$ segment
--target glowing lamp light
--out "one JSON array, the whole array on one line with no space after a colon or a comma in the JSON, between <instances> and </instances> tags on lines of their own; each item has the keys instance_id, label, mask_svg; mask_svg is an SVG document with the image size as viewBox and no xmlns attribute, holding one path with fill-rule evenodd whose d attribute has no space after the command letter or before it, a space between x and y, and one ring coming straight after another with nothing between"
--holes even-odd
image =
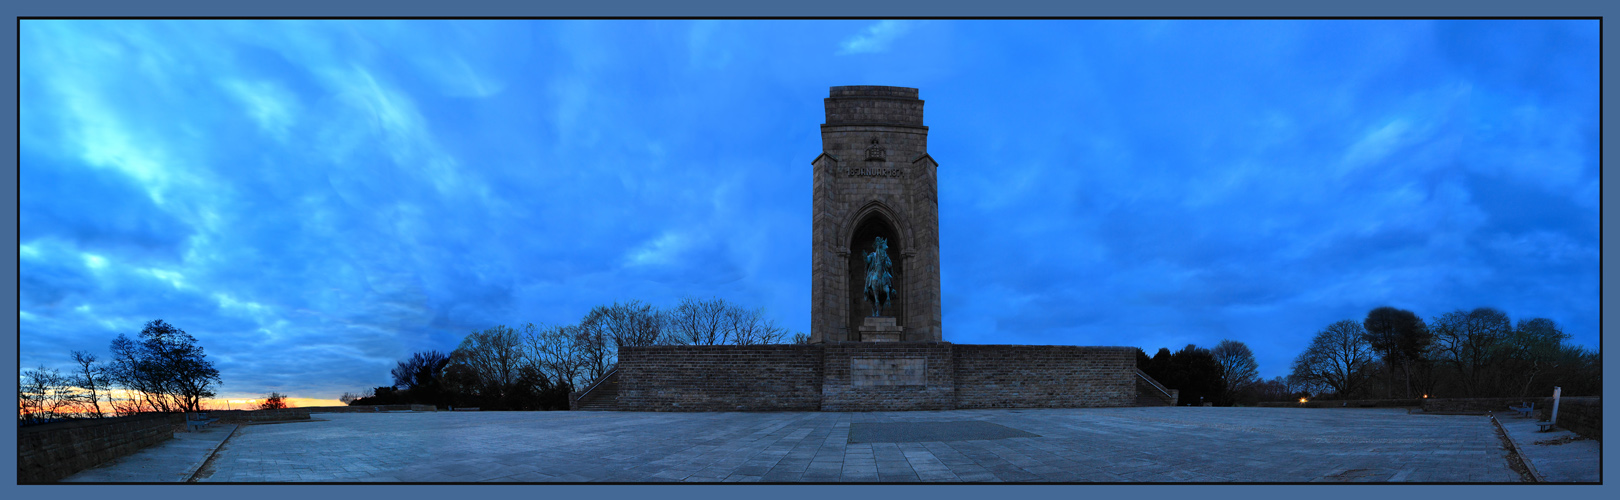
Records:
<instances>
[{"instance_id":1,"label":"glowing lamp light","mask_svg":"<svg viewBox=\"0 0 1620 500\"><path fill-rule=\"evenodd\" d=\"M1303 398L1303 397L1299 399L1300 404L1301 403L1305 403L1307 402L1307 398Z\"/></svg>"},{"instance_id":2,"label":"glowing lamp light","mask_svg":"<svg viewBox=\"0 0 1620 500\"><path fill-rule=\"evenodd\" d=\"M1423 398L1427 399L1429 397L1426 393L1425 395L1424 393Z\"/></svg>"}]
</instances>

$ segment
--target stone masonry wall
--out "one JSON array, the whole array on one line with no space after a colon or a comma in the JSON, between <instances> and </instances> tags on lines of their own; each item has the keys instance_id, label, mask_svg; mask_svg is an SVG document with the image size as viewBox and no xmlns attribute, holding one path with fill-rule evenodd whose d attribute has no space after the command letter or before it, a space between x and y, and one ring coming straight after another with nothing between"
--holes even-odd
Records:
<instances>
[{"instance_id":1,"label":"stone masonry wall","mask_svg":"<svg viewBox=\"0 0 1620 500\"><path fill-rule=\"evenodd\" d=\"M909 300L919 305L909 310L908 324L913 326L907 329L906 340L942 341L942 296L940 278L939 231L937 183L937 165L931 157L924 156L911 163L910 187L907 191L907 203L911 210L913 249L910 256L904 259L907 267L907 284L910 288Z\"/></svg>"},{"instance_id":2,"label":"stone masonry wall","mask_svg":"<svg viewBox=\"0 0 1620 500\"><path fill-rule=\"evenodd\" d=\"M363 412L394 411L438 411L434 405L420 404L395 404L391 405L362 405L340 406L307 407L289 408L309 413L340 413Z\"/></svg>"},{"instance_id":3,"label":"stone masonry wall","mask_svg":"<svg viewBox=\"0 0 1620 500\"><path fill-rule=\"evenodd\" d=\"M1601 440L1602 417L1601 398L1597 397L1564 397L1559 400L1557 427L1569 430L1589 439ZM1553 405L1551 397L1536 402L1536 412L1538 419L1543 420L1549 419Z\"/></svg>"},{"instance_id":4,"label":"stone masonry wall","mask_svg":"<svg viewBox=\"0 0 1620 500\"><path fill-rule=\"evenodd\" d=\"M184 415L180 413L144 414L124 417L63 422L20 427L18 431L18 484L50 483L113 459L132 454L140 450L172 438L177 427L184 425Z\"/></svg>"},{"instance_id":5,"label":"stone masonry wall","mask_svg":"<svg viewBox=\"0 0 1620 500\"><path fill-rule=\"evenodd\" d=\"M878 124L912 126L923 126L923 101L918 99L918 90L914 88L875 86L838 86L830 89L828 98L824 100L826 125L853 125Z\"/></svg>"},{"instance_id":6,"label":"stone masonry wall","mask_svg":"<svg viewBox=\"0 0 1620 500\"><path fill-rule=\"evenodd\" d=\"M1542 421L1549 418L1553 403L1552 397L1532 397L1530 398L1431 398L1423 401L1423 409L1427 412L1492 412L1500 414L1510 413L1509 406L1516 406L1525 402L1535 403L1535 416ZM1558 427L1570 430L1584 437L1601 440L1601 397L1562 397L1559 402Z\"/></svg>"},{"instance_id":7,"label":"stone masonry wall","mask_svg":"<svg viewBox=\"0 0 1620 500\"><path fill-rule=\"evenodd\" d=\"M1516 406L1524 402L1535 402L1538 408L1542 405L1541 398L1430 398L1422 400L1422 409L1426 412L1486 412L1505 413L1509 412L1508 406ZM1550 404L1550 398L1547 398L1547 404Z\"/></svg>"},{"instance_id":8,"label":"stone masonry wall","mask_svg":"<svg viewBox=\"0 0 1620 500\"><path fill-rule=\"evenodd\" d=\"M619 355L617 408L622 411L871 411L938 410L958 408L1033 408L1134 406L1136 400L1134 351L1130 348L1058 346L958 345L942 342L852 342L809 345L714 346L651 346L622 348Z\"/></svg>"},{"instance_id":9,"label":"stone masonry wall","mask_svg":"<svg viewBox=\"0 0 1620 500\"><path fill-rule=\"evenodd\" d=\"M228 424L237 423L306 420L310 420L309 411L301 408L287 408L285 409L250 410L216 410L208 412L209 418L218 418L219 422Z\"/></svg>"},{"instance_id":10,"label":"stone masonry wall","mask_svg":"<svg viewBox=\"0 0 1620 500\"><path fill-rule=\"evenodd\" d=\"M956 389L955 408L1052 408L1133 406L1135 402L1135 356L1131 347L1034 346L1014 345L957 345L955 373Z\"/></svg>"},{"instance_id":11,"label":"stone masonry wall","mask_svg":"<svg viewBox=\"0 0 1620 500\"><path fill-rule=\"evenodd\" d=\"M384 411L437 411L434 405L412 404L396 404L394 405L369 405L306 407L297 407L278 409L250 410L213 410L208 413L210 417L219 419L224 423L236 423L299 420L309 420L312 413L368 413Z\"/></svg>"},{"instance_id":12,"label":"stone masonry wall","mask_svg":"<svg viewBox=\"0 0 1620 500\"><path fill-rule=\"evenodd\" d=\"M824 378L821 391L821 411L952 410L956 383L953 377L953 344L941 342L888 342L884 343L849 343L824 345Z\"/></svg>"},{"instance_id":13,"label":"stone masonry wall","mask_svg":"<svg viewBox=\"0 0 1620 500\"><path fill-rule=\"evenodd\" d=\"M1307 399L1307 403L1301 403L1297 401L1267 402L1259 402L1256 406L1263 407L1317 408L1346 408L1395 407L1419 407L1423 406L1425 399L1378 399L1356 400L1323 400Z\"/></svg>"},{"instance_id":14,"label":"stone masonry wall","mask_svg":"<svg viewBox=\"0 0 1620 500\"><path fill-rule=\"evenodd\" d=\"M812 343L856 340L853 335L866 312L860 285L860 253L868 241L853 242L855 231L870 218L881 220L896 232L889 245L900 255L895 256L896 299L890 310L904 329L904 341L942 341L936 163L927 154L927 127L923 125L923 102L914 88L875 86L832 86L825 101L826 121L821 127L823 152L813 160L812 215ZM885 152L882 159L869 159L867 152L874 137Z\"/></svg>"},{"instance_id":15,"label":"stone masonry wall","mask_svg":"<svg viewBox=\"0 0 1620 500\"><path fill-rule=\"evenodd\" d=\"M756 346L659 346L625 347L619 351L619 378L618 409L631 411L691 411L818 410L821 400L821 349L816 346L802 345L760 345Z\"/></svg>"}]
</instances>

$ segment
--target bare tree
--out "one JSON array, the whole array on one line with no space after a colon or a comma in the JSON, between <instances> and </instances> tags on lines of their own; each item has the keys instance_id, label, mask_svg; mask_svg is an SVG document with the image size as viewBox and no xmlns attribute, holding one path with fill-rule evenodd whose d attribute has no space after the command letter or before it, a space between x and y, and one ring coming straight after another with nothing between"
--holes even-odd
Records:
<instances>
[{"instance_id":1,"label":"bare tree","mask_svg":"<svg viewBox=\"0 0 1620 500\"><path fill-rule=\"evenodd\" d=\"M178 328L168 324L159 319L148 323L140 334L143 340L142 349L149 361L157 366L152 371L165 375L165 386L176 407L183 411L200 411L201 399L215 396L211 386L220 382L219 373L205 357L203 348L195 343L195 338Z\"/></svg>"},{"instance_id":2,"label":"bare tree","mask_svg":"<svg viewBox=\"0 0 1620 500\"><path fill-rule=\"evenodd\" d=\"M1538 387L1542 389L1550 389L1547 385L1554 384L1563 388L1566 395L1600 395L1602 391L1602 371L1603 365L1600 352L1589 350L1579 345L1564 345L1559 348L1557 361ZM1537 391L1542 394L1548 393Z\"/></svg>"},{"instance_id":3,"label":"bare tree","mask_svg":"<svg viewBox=\"0 0 1620 500\"><path fill-rule=\"evenodd\" d=\"M198 411L202 399L214 396L212 386L220 381L218 372L207 359L202 348L195 343L196 339L182 330L159 319L147 323L139 335L139 344L121 333L111 344L112 359L108 377L115 383L136 394L137 402L123 407L125 411Z\"/></svg>"},{"instance_id":4,"label":"bare tree","mask_svg":"<svg viewBox=\"0 0 1620 500\"><path fill-rule=\"evenodd\" d=\"M1435 338L1432 348L1436 358L1456 369L1464 388L1465 395L1475 397L1494 391L1488 386L1487 372L1498 350L1498 344L1504 341L1512 329L1507 314L1494 308L1481 307L1467 312L1460 310L1447 313L1431 322Z\"/></svg>"},{"instance_id":5,"label":"bare tree","mask_svg":"<svg viewBox=\"0 0 1620 500\"><path fill-rule=\"evenodd\" d=\"M580 379L589 361L583 349L576 344L578 328L571 326L558 326L542 327L527 323L522 329L522 338L526 355L553 380L562 385L570 392L586 381Z\"/></svg>"},{"instance_id":6,"label":"bare tree","mask_svg":"<svg viewBox=\"0 0 1620 500\"><path fill-rule=\"evenodd\" d=\"M617 363L617 349L626 346L653 345L664 342L662 334L665 318L650 306L635 300L624 303L615 303L610 306L597 306L590 311L575 329L572 346L579 351L584 361L584 371L587 376L586 380L597 380L607 372L609 368Z\"/></svg>"},{"instance_id":7,"label":"bare tree","mask_svg":"<svg viewBox=\"0 0 1620 500\"><path fill-rule=\"evenodd\" d=\"M110 345L110 350L113 356L109 367L109 377L113 383L124 388L127 396L126 400L115 403L115 410L122 415L149 411L166 412L170 410L162 376L149 370L153 364L147 362L139 344L123 334L119 334Z\"/></svg>"},{"instance_id":8,"label":"bare tree","mask_svg":"<svg viewBox=\"0 0 1620 500\"><path fill-rule=\"evenodd\" d=\"M749 309L744 309L740 307L728 307L725 314L725 329L729 337L735 345L753 345L778 343L787 333L786 329L781 327L773 320L764 317L763 308Z\"/></svg>"},{"instance_id":9,"label":"bare tree","mask_svg":"<svg viewBox=\"0 0 1620 500\"><path fill-rule=\"evenodd\" d=\"M730 307L724 300L717 298L703 300L688 296L681 299L681 303L669 312L666 317L671 341L678 343L692 345L711 345L724 344L728 342L725 328L726 314Z\"/></svg>"},{"instance_id":10,"label":"bare tree","mask_svg":"<svg viewBox=\"0 0 1620 500\"><path fill-rule=\"evenodd\" d=\"M1251 350L1244 343L1230 340L1222 340L1211 352L1217 362L1221 367L1222 378L1226 388L1226 393L1231 397L1236 397L1239 391L1253 383L1258 376L1257 365Z\"/></svg>"},{"instance_id":11,"label":"bare tree","mask_svg":"<svg viewBox=\"0 0 1620 500\"><path fill-rule=\"evenodd\" d=\"M360 399L362 396L346 391L337 399L345 405L350 405L356 400Z\"/></svg>"},{"instance_id":12,"label":"bare tree","mask_svg":"<svg viewBox=\"0 0 1620 500\"><path fill-rule=\"evenodd\" d=\"M101 419L104 415L100 406L101 396L109 383L105 367L97 364L97 359L94 354L83 351L72 351L71 356L78 367L73 384L86 391L80 394L79 400L85 408L84 412Z\"/></svg>"},{"instance_id":13,"label":"bare tree","mask_svg":"<svg viewBox=\"0 0 1620 500\"><path fill-rule=\"evenodd\" d=\"M810 339L809 335L802 332L795 332L791 338L791 344L809 344Z\"/></svg>"},{"instance_id":14,"label":"bare tree","mask_svg":"<svg viewBox=\"0 0 1620 500\"><path fill-rule=\"evenodd\" d=\"M48 384L41 383L44 373L39 373L47 369L42 366L35 370L27 370L22 372L19 378L18 394L19 418L19 423L32 423L43 421L44 405L44 399L48 392Z\"/></svg>"},{"instance_id":15,"label":"bare tree","mask_svg":"<svg viewBox=\"0 0 1620 500\"><path fill-rule=\"evenodd\" d=\"M614 349L626 346L640 346L664 343L662 336L663 318L655 308L636 299L625 303L615 303L610 306L596 306L582 323L590 323L601 329L602 333L612 340Z\"/></svg>"},{"instance_id":16,"label":"bare tree","mask_svg":"<svg viewBox=\"0 0 1620 500\"><path fill-rule=\"evenodd\" d=\"M266 396L257 409L283 409L289 407L285 401L286 396L277 392L273 392Z\"/></svg>"},{"instance_id":17,"label":"bare tree","mask_svg":"<svg viewBox=\"0 0 1620 500\"><path fill-rule=\"evenodd\" d=\"M482 385L494 391L496 398L507 387L511 386L519 376L519 371L524 363L524 359L519 338L516 331L503 325L480 331L476 331L466 337L451 355L451 363L467 367Z\"/></svg>"},{"instance_id":18,"label":"bare tree","mask_svg":"<svg viewBox=\"0 0 1620 500\"><path fill-rule=\"evenodd\" d=\"M570 329L573 336L570 344L580 358L586 382L598 379L605 374L610 367L616 364L616 348L605 324L605 318L594 310L576 326Z\"/></svg>"},{"instance_id":19,"label":"bare tree","mask_svg":"<svg viewBox=\"0 0 1620 500\"><path fill-rule=\"evenodd\" d=\"M1307 384L1319 384L1330 389L1340 397L1350 397L1359 386L1361 372L1372 359L1372 352L1364 337L1364 330L1361 324L1352 320L1343 320L1330 325L1315 336L1307 349L1294 361L1292 377Z\"/></svg>"},{"instance_id":20,"label":"bare tree","mask_svg":"<svg viewBox=\"0 0 1620 500\"><path fill-rule=\"evenodd\" d=\"M35 369L22 372L19 388L19 418L21 422L32 423L46 422L59 418L67 417L74 399L69 381L56 369L41 366Z\"/></svg>"},{"instance_id":21,"label":"bare tree","mask_svg":"<svg viewBox=\"0 0 1620 500\"><path fill-rule=\"evenodd\" d=\"M1535 318L1528 320L1520 320L1502 344L1507 352L1500 358L1505 358L1514 370L1526 379L1520 391L1520 397L1528 396L1532 383L1537 376L1557 367L1561 357L1562 343L1569 338L1554 321L1544 318Z\"/></svg>"},{"instance_id":22,"label":"bare tree","mask_svg":"<svg viewBox=\"0 0 1620 500\"><path fill-rule=\"evenodd\" d=\"M680 304L666 314L670 340L677 343L696 345L715 345L722 344L749 345L778 343L789 334L787 330L764 316L763 308L749 309L717 298L702 300L686 297Z\"/></svg>"}]
</instances>

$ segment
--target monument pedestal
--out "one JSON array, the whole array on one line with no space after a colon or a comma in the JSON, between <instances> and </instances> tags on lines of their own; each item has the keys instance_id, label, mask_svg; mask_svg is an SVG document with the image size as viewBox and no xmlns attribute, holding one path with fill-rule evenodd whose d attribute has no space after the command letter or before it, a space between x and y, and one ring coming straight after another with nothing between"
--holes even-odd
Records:
<instances>
[{"instance_id":1,"label":"monument pedestal","mask_svg":"<svg viewBox=\"0 0 1620 500\"><path fill-rule=\"evenodd\" d=\"M858 329L860 336L859 340L865 342L897 342L903 339L903 328L897 325L896 317L866 317Z\"/></svg>"}]
</instances>

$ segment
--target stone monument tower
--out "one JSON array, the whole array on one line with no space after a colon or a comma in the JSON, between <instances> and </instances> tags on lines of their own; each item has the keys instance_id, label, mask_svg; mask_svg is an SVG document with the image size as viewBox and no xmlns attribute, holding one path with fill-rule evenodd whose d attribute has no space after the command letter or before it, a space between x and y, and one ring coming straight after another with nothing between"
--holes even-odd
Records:
<instances>
[{"instance_id":1,"label":"stone monument tower","mask_svg":"<svg viewBox=\"0 0 1620 500\"><path fill-rule=\"evenodd\" d=\"M826 123L821 125L823 152L814 160L811 342L942 341L936 162L927 153L927 127L923 125L923 104L917 89L885 86L834 86L825 100Z\"/></svg>"},{"instance_id":2,"label":"stone monument tower","mask_svg":"<svg viewBox=\"0 0 1620 500\"><path fill-rule=\"evenodd\" d=\"M988 408L1063 408L1132 406L1146 398L1174 405L1178 393L1163 388L1136 369L1135 348L1105 347L955 344L942 341L936 162L927 154L927 133L917 89L880 86L834 86L825 102L826 121L822 126L823 152L813 160L812 320L810 344L621 346L617 368L571 396L571 408L643 411L883 411Z\"/></svg>"}]
</instances>

